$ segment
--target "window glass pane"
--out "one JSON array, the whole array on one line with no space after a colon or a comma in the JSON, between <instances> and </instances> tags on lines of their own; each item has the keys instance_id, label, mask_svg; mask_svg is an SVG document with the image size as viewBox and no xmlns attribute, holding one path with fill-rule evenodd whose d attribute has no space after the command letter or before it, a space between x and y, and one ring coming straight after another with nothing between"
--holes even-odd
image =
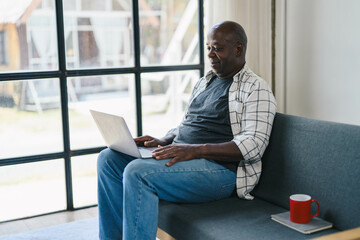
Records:
<instances>
[{"instance_id":1,"label":"window glass pane","mask_svg":"<svg viewBox=\"0 0 360 240\"><path fill-rule=\"evenodd\" d=\"M53 160L41 162L0 167L0 221L3 221L51 212L55 211L64 210L66 207L66 193L65 188L64 165L64 160Z\"/></svg>"},{"instance_id":2,"label":"window glass pane","mask_svg":"<svg viewBox=\"0 0 360 240\"><path fill-rule=\"evenodd\" d=\"M72 149L77 149L104 146L105 144L97 128L93 119L90 114L89 109L92 109L120 115L124 117L128 125L130 130L135 137L136 133L136 118L135 95L135 84L134 75L130 74L126 74L122 75L111 75L101 76L83 77L69 78L70 82L68 83L69 103L70 138L70 140Z\"/></svg>"},{"instance_id":3,"label":"window glass pane","mask_svg":"<svg viewBox=\"0 0 360 240\"><path fill-rule=\"evenodd\" d=\"M165 1L153 0L145 0L139 2L140 16L140 29L141 61L141 65L169 65L192 64L199 63L198 44L199 40L198 33L198 12L197 0L186 0L182 1L170 0Z\"/></svg>"},{"instance_id":4,"label":"window glass pane","mask_svg":"<svg viewBox=\"0 0 360 240\"><path fill-rule=\"evenodd\" d=\"M85 1L81 1L81 8L82 10L99 11L105 11L106 9L106 2L109 2L105 0L99 1L101 0L87 0Z\"/></svg>"},{"instance_id":5,"label":"window glass pane","mask_svg":"<svg viewBox=\"0 0 360 240\"><path fill-rule=\"evenodd\" d=\"M74 157L71 158L72 168L72 178L73 188L74 206L75 208L97 204L97 166L96 168L97 162L97 158L98 154L89 155Z\"/></svg>"},{"instance_id":6,"label":"window glass pane","mask_svg":"<svg viewBox=\"0 0 360 240\"><path fill-rule=\"evenodd\" d=\"M37 1L9 1L2 2L1 9L5 10L1 12L0 25L0 31L3 38L0 42L1 54L0 58L6 58L0 62L0 71L44 70L58 70L57 36L56 31L56 22L54 4L55 0Z\"/></svg>"},{"instance_id":7,"label":"window glass pane","mask_svg":"<svg viewBox=\"0 0 360 240\"><path fill-rule=\"evenodd\" d=\"M115 1L105 0L100 0L78 1L75 7L73 0L64 0L64 17L65 39L67 63L67 67L71 69L78 68L99 68L120 67L133 66L134 62L132 41L133 37L132 30L132 12L130 0Z\"/></svg>"},{"instance_id":8,"label":"window glass pane","mask_svg":"<svg viewBox=\"0 0 360 240\"><path fill-rule=\"evenodd\" d=\"M43 79L44 80L8 81L0 82L0 143L1 149L0 154L0 158L7 158L21 156L50 153L63 151L62 126L60 106L59 83L58 79Z\"/></svg>"},{"instance_id":9,"label":"window glass pane","mask_svg":"<svg viewBox=\"0 0 360 240\"><path fill-rule=\"evenodd\" d=\"M199 79L199 71L179 71L175 72L170 72L150 73L142 74L142 103L143 125L143 133L157 137L163 137L167 132L169 130L177 126L182 120L185 108L187 104L194 85Z\"/></svg>"}]
</instances>

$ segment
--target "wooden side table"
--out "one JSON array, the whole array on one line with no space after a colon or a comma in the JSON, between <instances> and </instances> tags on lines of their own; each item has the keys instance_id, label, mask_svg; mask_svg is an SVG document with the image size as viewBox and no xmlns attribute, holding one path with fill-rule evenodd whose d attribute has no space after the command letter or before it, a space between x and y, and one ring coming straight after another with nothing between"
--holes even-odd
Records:
<instances>
[{"instance_id":1,"label":"wooden side table","mask_svg":"<svg viewBox=\"0 0 360 240\"><path fill-rule=\"evenodd\" d=\"M360 240L360 227L356 228L344 231L337 233L331 234L324 236L312 239L313 240Z\"/></svg>"}]
</instances>

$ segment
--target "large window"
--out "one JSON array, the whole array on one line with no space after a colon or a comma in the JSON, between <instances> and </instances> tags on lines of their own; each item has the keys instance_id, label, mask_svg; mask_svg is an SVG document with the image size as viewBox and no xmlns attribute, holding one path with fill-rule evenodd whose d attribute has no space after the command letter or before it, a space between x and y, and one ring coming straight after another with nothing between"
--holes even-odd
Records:
<instances>
[{"instance_id":1,"label":"large window","mask_svg":"<svg viewBox=\"0 0 360 240\"><path fill-rule=\"evenodd\" d=\"M57 211L73 209L96 205L96 157L105 145L90 114L89 108L121 115L125 118L133 135L151 134L159 138L180 122L193 85L204 72L203 49L203 0L49 0L20 2L7 0L5 9L0 10L1 17L0 22L0 197L1 215L0 222Z\"/></svg>"}]
</instances>

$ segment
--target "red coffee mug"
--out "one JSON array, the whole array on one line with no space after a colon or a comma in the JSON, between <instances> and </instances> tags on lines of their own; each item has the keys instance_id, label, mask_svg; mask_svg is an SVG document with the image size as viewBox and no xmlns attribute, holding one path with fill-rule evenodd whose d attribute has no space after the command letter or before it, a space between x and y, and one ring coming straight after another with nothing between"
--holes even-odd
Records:
<instances>
[{"instance_id":1,"label":"red coffee mug","mask_svg":"<svg viewBox=\"0 0 360 240\"><path fill-rule=\"evenodd\" d=\"M299 223L304 224L310 222L311 218L314 217L318 216L320 211L320 206L317 200L313 199L311 199L311 196L303 194L296 194L290 196L290 220L295 223ZM311 213L311 203L314 202L317 204L317 209L318 207L317 213L313 215Z\"/></svg>"}]
</instances>

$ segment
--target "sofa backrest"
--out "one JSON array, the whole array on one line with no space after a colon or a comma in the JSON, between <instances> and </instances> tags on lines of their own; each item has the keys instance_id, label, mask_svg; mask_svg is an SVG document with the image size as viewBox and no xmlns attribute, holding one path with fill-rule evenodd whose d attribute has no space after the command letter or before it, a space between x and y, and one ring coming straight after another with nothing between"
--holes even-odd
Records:
<instances>
[{"instance_id":1,"label":"sofa backrest","mask_svg":"<svg viewBox=\"0 0 360 240\"><path fill-rule=\"evenodd\" d=\"M360 226L360 126L315 120L300 117L277 113L274 122L269 144L262 159L263 169L259 183L252 193L255 197L261 198L283 207L289 209L289 196L298 193L308 194L319 201L321 209L319 217L333 223L336 228L343 230Z\"/></svg>"}]
</instances>

